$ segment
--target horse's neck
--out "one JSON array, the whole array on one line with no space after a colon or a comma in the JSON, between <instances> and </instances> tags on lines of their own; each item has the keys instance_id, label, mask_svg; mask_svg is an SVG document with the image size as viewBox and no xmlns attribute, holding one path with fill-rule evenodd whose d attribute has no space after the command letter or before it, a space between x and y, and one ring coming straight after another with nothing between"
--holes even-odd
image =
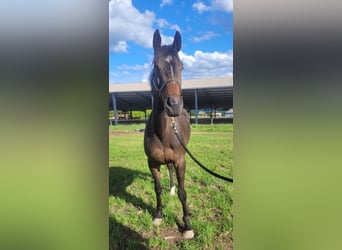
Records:
<instances>
[{"instance_id":1,"label":"horse's neck","mask_svg":"<svg viewBox=\"0 0 342 250\"><path fill-rule=\"evenodd\" d=\"M171 127L170 119L166 114L165 110L164 109L164 105L162 101L157 97L155 97L154 100L152 115L152 117L153 123L152 121L153 126L153 130L157 135L162 137L167 135L166 134L168 133L169 129L169 127Z\"/></svg>"},{"instance_id":2,"label":"horse's neck","mask_svg":"<svg viewBox=\"0 0 342 250\"><path fill-rule=\"evenodd\" d=\"M161 112L164 110L164 104L160 97L158 93L154 93L153 96L153 111L156 112L160 113Z\"/></svg>"}]
</instances>

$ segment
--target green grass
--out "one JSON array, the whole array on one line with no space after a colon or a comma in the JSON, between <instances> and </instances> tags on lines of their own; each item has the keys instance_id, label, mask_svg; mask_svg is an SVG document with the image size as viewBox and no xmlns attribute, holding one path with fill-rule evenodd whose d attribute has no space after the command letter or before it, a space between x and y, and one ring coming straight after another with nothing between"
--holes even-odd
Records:
<instances>
[{"instance_id":1,"label":"green grass","mask_svg":"<svg viewBox=\"0 0 342 250\"><path fill-rule=\"evenodd\" d=\"M230 124L224 124L204 125L200 124L198 125L192 125L191 130L193 132L232 132L234 127ZM121 125L123 124L109 126L109 130L115 131L119 131L132 132L141 129L145 128L145 123L138 123L140 124Z\"/></svg>"},{"instance_id":2,"label":"green grass","mask_svg":"<svg viewBox=\"0 0 342 250\"><path fill-rule=\"evenodd\" d=\"M119 124L119 125L109 125L109 130L112 131L118 131L133 132L133 131L145 128L145 123L138 123L140 124L135 124L123 125ZM114 124L114 122L112 123Z\"/></svg>"},{"instance_id":3,"label":"green grass","mask_svg":"<svg viewBox=\"0 0 342 250\"><path fill-rule=\"evenodd\" d=\"M153 180L149 170L143 148L143 133L134 131L145 126L141 125L121 125L112 127L112 131L117 130L121 133L110 133L109 144L109 233L110 249L230 249L232 245L233 213L232 203L233 204L232 185L209 175L201 169L186 155L187 167L185 182L188 199L188 204L191 214L191 223L196 237L191 240L182 240L177 224L183 224L181 204L177 196L169 196L169 181L167 169L164 165L161 169L161 182L163 189L162 197L163 205L163 223L158 227L152 226L152 216L155 211L156 201ZM200 162L219 174L232 177L232 153L233 125L202 125L192 126L192 134L188 147ZM131 133L122 133L127 130ZM164 237L175 237L168 239Z\"/></svg>"}]
</instances>

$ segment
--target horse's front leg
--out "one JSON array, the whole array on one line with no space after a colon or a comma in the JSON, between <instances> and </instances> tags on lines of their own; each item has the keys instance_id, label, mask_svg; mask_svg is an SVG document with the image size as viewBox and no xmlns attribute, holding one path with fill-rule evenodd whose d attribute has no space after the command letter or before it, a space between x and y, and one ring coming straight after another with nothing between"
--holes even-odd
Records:
<instances>
[{"instance_id":1,"label":"horse's front leg","mask_svg":"<svg viewBox=\"0 0 342 250\"><path fill-rule=\"evenodd\" d=\"M169 171L170 183L170 194L171 196L175 195L175 186L174 182L173 169L173 163L168 163L167 166Z\"/></svg>"},{"instance_id":2,"label":"horse's front leg","mask_svg":"<svg viewBox=\"0 0 342 250\"><path fill-rule=\"evenodd\" d=\"M162 221L162 205L161 198L162 188L160 182L160 165L152 163L151 161L148 162L149 166L149 167L154 179L154 182L156 197L157 200L156 213L153 220L153 224L156 225L160 225Z\"/></svg>"},{"instance_id":3,"label":"horse's front leg","mask_svg":"<svg viewBox=\"0 0 342 250\"><path fill-rule=\"evenodd\" d=\"M186 168L185 158L184 154L179 160L176 165L176 173L178 184L178 196L182 204L183 212L184 229L183 233L183 237L186 239L190 239L194 237L194 233L192 229L191 230L190 217L189 210L186 203L187 197L187 196L184 185L185 172Z\"/></svg>"}]
</instances>

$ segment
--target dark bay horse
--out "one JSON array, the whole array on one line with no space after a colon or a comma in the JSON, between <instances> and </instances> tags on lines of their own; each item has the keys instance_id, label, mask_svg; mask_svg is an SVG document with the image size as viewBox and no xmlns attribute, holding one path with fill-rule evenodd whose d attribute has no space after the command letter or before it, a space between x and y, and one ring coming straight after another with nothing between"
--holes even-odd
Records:
<instances>
[{"instance_id":1,"label":"dark bay horse","mask_svg":"<svg viewBox=\"0 0 342 250\"><path fill-rule=\"evenodd\" d=\"M174 192L173 175L173 166L175 170L178 183L178 196L182 204L184 226L183 237L187 239L193 238L194 234L191 228L189 211L186 202L187 197L184 185L184 179L186 167L185 156L185 150L179 142L172 128L173 123L176 123L177 129L181 140L187 145L190 135L190 124L188 112L183 108L183 99L181 95L181 74L183 66L178 54L181 48L181 37L179 32L177 31L172 45L165 46L161 46L161 37L159 31L155 30L153 38L154 58L154 67L151 73L151 87L153 99L153 105L152 112L147 122L144 137L144 147L148 160L149 167L154 179L155 189L157 201L156 212L154 217L153 224L159 225L162 220L162 206L161 195L162 189L160 181L160 168L162 164L166 164L169 170L170 175L171 193Z\"/></svg>"}]
</instances>

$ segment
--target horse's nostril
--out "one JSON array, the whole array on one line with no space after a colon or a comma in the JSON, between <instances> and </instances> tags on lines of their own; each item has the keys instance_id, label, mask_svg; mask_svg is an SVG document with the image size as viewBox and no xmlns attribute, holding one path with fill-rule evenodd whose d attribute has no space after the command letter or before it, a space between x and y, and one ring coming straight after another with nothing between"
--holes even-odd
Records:
<instances>
[{"instance_id":1,"label":"horse's nostril","mask_svg":"<svg viewBox=\"0 0 342 250\"><path fill-rule=\"evenodd\" d=\"M171 107L178 105L179 103L178 99L174 97L171 96L167 98L167 105Z\"/></svg>"},{"instance_id":2,"label":"horse's nostril","mask_svg":"<svg viewBox=\"0 0 342 250\"><path fill-rule=\"evenodd\" d=\"M167 99L167 105L171 107L172 106L171 102L171 98L169 96Z\"/></svg>"}]
</instances>

